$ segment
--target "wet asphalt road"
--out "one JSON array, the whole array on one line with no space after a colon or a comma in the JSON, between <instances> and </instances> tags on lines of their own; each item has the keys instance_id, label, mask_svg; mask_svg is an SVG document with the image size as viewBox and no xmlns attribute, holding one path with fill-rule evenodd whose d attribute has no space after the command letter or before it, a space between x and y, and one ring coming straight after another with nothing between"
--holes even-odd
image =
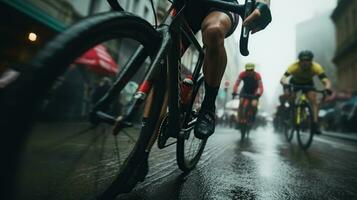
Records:
<instances>
[{"instance_id":1,"label":"wet asphalt road","mask_svg":"<svg viewBox=\"0 0 357 200\"><path fill-rule=\"evenodd\" d=\"M176 164L174 146L163 150L153 149L149 160L150 172L145 181L141 183L129 194L123 195L117 198L131 200L147 199L152 200L173 199L203 199L207 200L212 199L296 199L357 199L357 143L325 136L315 136L312 146L306 151L300 150L295 137L291 144L286 142L283 136L274 132L271 127L265 127L251 132L249 138L243 142L240 141L240 135L237 130L225 128L218 128L215 134L210 138L203 155L196 169L184 176Z\"/></svg>"},{"instance_id":2,"label":"wet asphalt road","mask_svg":"<svg viewBox=\"0 0 357 200\"><path fill-rule=\"evenodd\" d=\"M201 200L268 199L349 199L357 199L357 142L333 138L325 135L315 137L311 147L306 151L299 149L295 135L292 143L287 143L283 135L275 132L272 127L268 126L251 132L248 139L240 142L240 134L237 130L218 127L215 134L209 139L203 155L196 168L188 174L183 174L178 168L176 161L176 145L160 150L154 145L149 160L150 171L145 181L140 183L131 193L122 195L117 198L124 200ZM59 124L40 126L27 146L27 153L24 157L17 187L19 199L77 199L92 199L105 188L111 182L118 172L118 162L128 155L128 147L134 140L127 137L119 137L116 141L108 134L111 129L101 128L95 131L88 131L86 124L76 123L72 124Z\"/></svg>"}]
</instances>

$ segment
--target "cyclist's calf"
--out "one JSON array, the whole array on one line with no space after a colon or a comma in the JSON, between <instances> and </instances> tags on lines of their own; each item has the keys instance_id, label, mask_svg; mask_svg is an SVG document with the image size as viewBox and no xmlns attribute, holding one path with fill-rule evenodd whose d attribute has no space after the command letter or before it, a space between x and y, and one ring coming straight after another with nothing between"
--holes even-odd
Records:
<instances>
[{"instance_id":1,"label":"cyclist's calf","mask_svg":"<svg viewBox=\"0 0 357 200\"><path fill-rule=\"evenodd\" d=\"M316 105L317 107L317 97L316 92L312 91L310 91L306 93L306 96L309 101L313 106Z\"/></svg>"}]
</instances>

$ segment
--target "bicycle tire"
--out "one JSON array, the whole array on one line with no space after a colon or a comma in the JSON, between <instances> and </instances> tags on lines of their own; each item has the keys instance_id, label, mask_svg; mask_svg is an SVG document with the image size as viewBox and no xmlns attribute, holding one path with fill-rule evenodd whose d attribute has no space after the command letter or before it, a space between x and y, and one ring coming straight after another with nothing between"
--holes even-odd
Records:
<instances>
[{"instance_id":1,"label":"bicycle tire","mask_svg":"<svg viewBox=\"0 0 357 200\"><path fill-rule=\"evenodd\" d=\"M242 105L243 106L242 110L243 108L242 112L241 112L244 117L243 116L244 121L240 123L241 141L242 139L243 141L247 133L247 127L248 129L247 125L248 127L247 123L248 123L246 119L247 111L247 107L246 107Z\"/></svg>"},{"instance_id":2,"label":"bicycle tire","mask_svg":"<svg viewBox=\"0 0 357 200\"><path fill-rule=\"evenodd\" d=\"M246 136L248 139L249 137L249 136L251 129L251 125L247 125Z\"/></svg>"},{"instance_id":3,"label":"bicycle tire","mask_svg":"<svg viewBox=\"0 0 357 200\"><path fill-rule=\"evenodd\" d=\"M37 54L30 64L29 70L25 71L14 84L3 92L0 104L1 111L0 120L3 133L9 137L4 140L7 144L2 146L3 150L2 153L7 154L6 159L6 166L2 165L2 169L8 171L8 176L2 180L7 182L9 195L3 194L11 197L15 195L13 183L18 165L18 158L19 158L35 115L37 106L43 99L57 78L64 73L73 60L81 55L88 49L101 42L114 38L122 37L134 39L139 42L147 49L151 49L159 43L160 39L159 35L148 22L132 14L123 12L111 12L97 15L86 19L76 24L58 36L41 51ZM132 189L138 180L130 185L121 189L129 180L131 176L135 171L135 165L139 165L136 158L142 156L143 150L139 146L144 146L148 143L150 134L145 134L141 133L137 143L129 157L126 160L125 164L116 179L105 192L106 199L111 199L121 192L126 192ZM154 102L150 118L154 120L159 117L156 111L160 105L160 98L156 98ZM160 97L162 94L155 94L155 97ZM155 127L147 131L152 133ZM156 51L146 51L153 53ZM121 175L125 172L125 176Z\"/></svg>"},{"instance_id":4,"label":"bicycle tire","mask_svg":"<svg viewBox=\"0 0 357 200\"><path fill-rule=\"evenodd\" d=\"M313 130L311 129L311 125L313 122L312 111L311 106L307 103L305 103L301 105L300 108L301 109L300 114L303 114L302 110L305 108L308 110L305 110L309 112L307 114L308 118L308 121L306 122L310 123L307 125L310 125L308 129L308 139L305 141L303 141L302 136L303 138L301 126L299 126L297 130L296 129L297 133L298 142L301 148L305 150L309 148L310 147L313 140ZM300 116L300 120L301 119L304 117Z\"/></svg>"},{"instance_id":5,"label":"bicycle tire","mask_svg":"<svg viewBox=\"0 0 357 200\"><path fill-rule=\"evenodd\" d=\"M122 169L114 181L104 192L101 196L96 198L105 200L110 199L114 199L117 195L130 192L136 185L139 182L143 181L147 173L142 174L142 170L146 169L141 166L147 162L149 152L146 152L146 148L150 141L151 137L155 131L156 125L159 119L160 112L164 101L165 92L165 88L161 87L165 85L163 81L161 84L157 84L155 88L155 93L152 99L152 102L149 119L149 123L151 123L152 127L140 133L140 137L131 155L127 158L125 162L128 163Z\"/></svg>"},{"instance_id":6,"label":"bicycle tire","mask_svg":"<svg viewBox=\"0 0 357 200\"><path fill-rule=\"evenodd\" d=\"M241 136L241 140L244 140L247 130L247 125L245 123L241 123L240 128Z\"/></svg>"},{"instance_id":7,"label":"bicycle tire","mask_svg":"<svg viewBox=\"0 0 357 200\"><path fill-rule=\"evenodd\" d=\"M294 110L288 110L288 115L286 119L282 119L283 121L283 130L285 138L287 142L291 142L292 139L294 135L295 129L295 124L294 126L295 120L294 122L295 116L295 110L296 109L290 108Z\"/></svg>"},{"instance_id":8,"label":"bicycle tire","mask_svg":"<svg viewBox=\"0 0 357 200\"><path fill-rule=\"evenodd\" d=\"M198 163L203 152L207 141L207 139L203 139L203 140L196 138L193 133L193 129L192 129L185 133L180 133L177 139L176 153L177 163L180 169L185 172L191 171L197 164ZM187 147L186 145L190 138L192 139L191 146L191 148L194 141L198 142L198 147L194 153L188 158L189 154L186 148ZM202 76L201 78L199 78L192 93L192 100L194 101L203 83L204 80ZM191 116L194 115L194 111L191 111L190 116L186 116L191 119L189 120L191 121L195 120L198 116ZM189 110L193 110L193 103L190 103L191 107Z\"/></svg>"}]
</instances>

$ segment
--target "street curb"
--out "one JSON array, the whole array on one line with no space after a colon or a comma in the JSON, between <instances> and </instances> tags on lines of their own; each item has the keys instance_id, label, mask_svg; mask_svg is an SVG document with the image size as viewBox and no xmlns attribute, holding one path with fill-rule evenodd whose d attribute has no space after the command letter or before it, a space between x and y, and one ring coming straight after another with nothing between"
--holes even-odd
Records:
<instances>
[{"instance_id":1,"label":"street curb","mask_svg":"<svg viewBox=\"0 0 357 200\"><path fill-rule=\"evenodd\" d=\"M357 138L347 137L342 135L332 134L326 133L320 134L323 136L333 137L336 138L346 140L357 142Z\"/></svg>"}]
</instances>

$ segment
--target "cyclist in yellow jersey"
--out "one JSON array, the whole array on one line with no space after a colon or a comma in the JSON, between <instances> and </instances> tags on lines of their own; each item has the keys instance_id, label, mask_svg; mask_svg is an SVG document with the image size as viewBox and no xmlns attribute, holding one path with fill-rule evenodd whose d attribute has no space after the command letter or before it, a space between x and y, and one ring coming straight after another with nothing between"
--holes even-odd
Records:
<instances>
[{"instance_id":1,"label":"cyclist in yellow jersey","mask_svg":"<svg viewBox=\"0 0 357 200\"><path fill-rule=\"evenodd\" d=\"M327 77L322 66L317 63L312 61L313 59L313 52L306 50L300 52L298 56L299 60L288 67L287 71L284 74L281 80L281 84L284 85L290 84L300 86L314 86L313 79L315 76L319 77L325 88L326 94L329 95L331 94L331 82ZM313 127L313 131L317 134L321 134L318 122L318 105L316 95L316 91L315 93L311 87L311 89L303 89L303 92L306 93L307 98L311 104L313 113L313 118L314 122ZM289 91L284 88L284 93L288 96ZM292 99L294 99L294 95L292 95ZM290 80L287 78L291 76Z\"/></svg>"}]
</instances>

